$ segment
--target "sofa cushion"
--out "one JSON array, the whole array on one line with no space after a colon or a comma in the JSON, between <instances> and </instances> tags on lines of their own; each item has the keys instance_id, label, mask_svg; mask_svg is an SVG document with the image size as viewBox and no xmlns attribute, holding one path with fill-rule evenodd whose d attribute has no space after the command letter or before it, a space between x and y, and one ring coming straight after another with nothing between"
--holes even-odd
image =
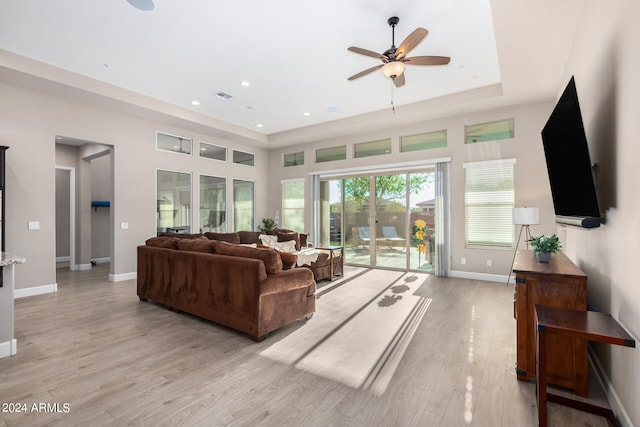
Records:
<instances>
[{"instance_id":1,"label":"sofa cushion","mask_svg":"<svg viewBox=\"0 0 640 427\"><path fill-rule=\"evenodd\" d=\"M204 236L212 240L222 241L234 244L240 244L240 238L238 232L229 233L225 233L205 232Z\"/></svg>"},{"instance_id":2,"label":"sofa cushion","mask_svg":"<svg viewBox=\"0 0 640 427\"><path fill-rule=\"evenodd\" d=\"M178 249L181 250L200 252L211 253L216 253L216 241L207 239L182 239L177 242Z\"/></svg>"},{"instance_id":3,"label":"sofa cushion","mask_svg":"<svg viewBox=\"0 0 640 427\"><path fill-rule=\"evenodd\" d=\"M241 244L254 244L252 243L259 244L260 242L259 235L262 233L258 231L238 231L239 238Z\"/></svg>"},{"instance_id":4,"label":"sofa cushion","mask_svg":"<svg viewBox=\"0 0 640 427\"><path fill-rule=\"evenodd\" d=\"M235 245L224 242L221 242L216 245L217 254L257 259L263 261L267 273L272 274L283 272L283 265L282 260L278 252L270 248L255 248Z\"/></svg>"},{"instance_id":5,"label":"sofa cushion","mask_svg":"<svg viewBox=\"0 0 640 427\"><path fill-rule=\"evenodd\" d=\"M145 243L148 246L165 248L172 249L178 249L177 241L181 240L174 237L164 236L160 236L156 237L153 237L146 240Z\"/></svg>"}]
</instances>

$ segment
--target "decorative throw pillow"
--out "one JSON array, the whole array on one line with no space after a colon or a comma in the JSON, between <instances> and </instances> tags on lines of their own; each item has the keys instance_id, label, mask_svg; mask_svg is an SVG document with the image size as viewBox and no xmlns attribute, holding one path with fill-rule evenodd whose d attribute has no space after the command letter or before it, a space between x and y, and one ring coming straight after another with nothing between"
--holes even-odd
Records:
<instances>
[{"instance_id":1,"label":"decorative throw pillow","mask_svg":"<svg viewBox=\"0 0 640 427\"><path fill-rule=\"evenodd\" d=\"M261 244L267 247L271 248L275 247L274 246L277 242L278 241L277 236L273 235L259 234L259 240L263 243Z\"/></svg>"},{"instance_id":2,"label":"decorative throw pillow","mask_svg":"<svg viewBox=\"0 0 640 427\"><path fill-rule=\"evenodd\" d=\"M299 251L301 247L299 234L296 232L288 232L278 231L276 230L274 234L277 236L277 240L280 242L287 242L293 240L295 243L295 248L298 252Z\"/></svg>"},{"instance_id":3,"label":"decorative throw pillow","mask_svg":"<svg viewBox=\"0 0 640 427\"><path fill-rule=\"evenodd\" d=\"M202 252L209 253L216 253L216 243L214 240L202 239L182 239L177 242L178 249L188 251Z\"/></svg>"},{"instance_id":4,"label":"decorative throw pillow","mask_svg":"<svg viewBox=\"0 0 640 427\"><path fill-rule=\"evenodd\" d=\"M294 240L289 240L291 241L281 242L275 242L272 247L274 249L280 252L287 253L296 253L296 241Z\"/></svg>"},{"instance_id":5,"label":"decorative throw pillow","mask_svg":"<svg viewBox=\"0 0 640 427\"><path fill-rule=\"evenodd\" d=\"M291 269L296 265L297 261L297 255L292 253L281 252L279 254L281 258L283 266L283 270L286 270Z\"/></svg>"}]
</instances>

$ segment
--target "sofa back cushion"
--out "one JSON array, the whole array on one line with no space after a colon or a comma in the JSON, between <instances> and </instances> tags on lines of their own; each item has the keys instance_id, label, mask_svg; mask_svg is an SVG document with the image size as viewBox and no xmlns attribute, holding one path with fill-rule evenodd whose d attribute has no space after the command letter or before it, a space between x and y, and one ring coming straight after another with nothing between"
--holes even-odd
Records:
<instances>
[{"instance_id":1,"label":"sofa back cushion","mask_svg":"<svg viewBox=\"0 0 640 427\"><path fill-rule=\"evenodd\" d=\"M257 259L263 261L267 273L272 274L283 272L283 266L281 258L277 251L269 248L255 248L230 244L223 242L216 243L216 250L218 254L240 257Z\"/></svg>"},{"instance_id":2,"label":"sofa back cushion","mask_svg":"<svg viewBox=\"0 0 640 427\"><path fill-rule=\"evenodd\" d=\"M225 233L205 232L204 236L212 240L222 241L234 244L241 244L239 234L235 232L231 233Z\"/></svg>"},{"instance_id":3,"label":"sofa back cushion","mask_svg":"<svg viewBox=\"0 0 640 427\"><path fill-rule=\"evenodd\" d=\"M194 234L186 233L161 233L160 232L159 237L172 237L180 239L196 239L201 238L204 236L202 234L198 233L192 233Z\"/></svg>"},{"instance_id":4,"label":"sofa back cushion","mask_svg":"<svg viewBox=\"0 0 640 427\"><path fill-rule=\"evenodd\" d=\"M182 239L177 242L178 249L181 250L200 252L211 253L216 253L216 241L207 239Z\"/></svg>"},{"instance_id":5,"label":"sofa back cushion","mask_svg":"<svg viewBox=\"0 0 640 427\"><path fill-rule=\"evenodd\" d=\"M244 244L259 244L260 242L259 238L258 236L262 233L258 231L238 231L238 233L240 241L239 243Z\"/></svg>"},{"instance_id":6,"label":"sofa back cushion","mask_svg":"<svg viewBox=\"0 0 640 427\"><path fill-rule=\"evenodd\" d=\"M145 243L148 246L165 248L172 249L178 249L177 243L180 239L174 237L164 236L160 236L156 237L153 237L146 240Z\"/></svg>"}]
</instances>

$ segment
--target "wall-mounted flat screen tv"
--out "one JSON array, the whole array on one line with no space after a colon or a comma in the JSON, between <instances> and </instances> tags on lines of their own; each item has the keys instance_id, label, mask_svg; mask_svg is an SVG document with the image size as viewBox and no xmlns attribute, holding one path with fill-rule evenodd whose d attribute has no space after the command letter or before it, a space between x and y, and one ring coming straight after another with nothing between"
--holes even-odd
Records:
<instances>
[{"instance_id":1,"label":"wall-mounted flat screen tv","mask_svg":"<svg viewBox=\"0 0 640 427\"><path fill-rule=\"evenodd\" d=\"M542 139L556 217L557 222L590 228L599 226L601 222L599 209L592 172L592 166L574 79L572 77L559 100L542 131Z\"/></svg>"}]
</instances>

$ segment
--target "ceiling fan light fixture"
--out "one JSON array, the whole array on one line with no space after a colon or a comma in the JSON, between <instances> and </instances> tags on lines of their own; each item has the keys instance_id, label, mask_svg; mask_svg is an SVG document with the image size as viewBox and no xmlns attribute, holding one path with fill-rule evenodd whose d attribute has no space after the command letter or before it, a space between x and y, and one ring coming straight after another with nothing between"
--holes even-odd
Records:
<instances>
[{"instance_id":1,"label":"ceiling fan light fixture","mask_svg":"<svg viewBox=\"0 0 640 427\"><path fill-rule=\"evenodd\" d=\"M400 61L393 61L385 64L382 68L382 72L387 78L394 79L399 76L404 72L405 68L405 64Z\"/></svg>"}]
</instances>

